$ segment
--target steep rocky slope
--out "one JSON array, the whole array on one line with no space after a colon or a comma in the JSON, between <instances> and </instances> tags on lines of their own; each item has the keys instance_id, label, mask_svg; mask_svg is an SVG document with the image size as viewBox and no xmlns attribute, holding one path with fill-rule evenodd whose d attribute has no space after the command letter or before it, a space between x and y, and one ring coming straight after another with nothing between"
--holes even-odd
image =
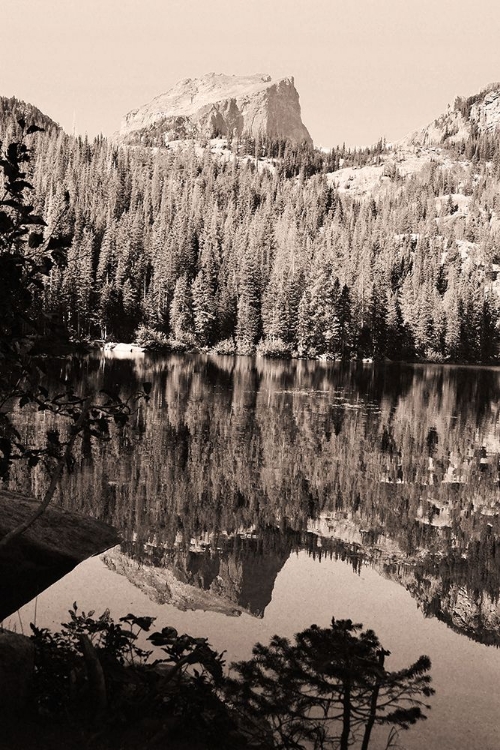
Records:
<instances>
[{"instance_id":1,"label":"steep rocky slope","mask_svg":"<svg viewBox=\"0 0 500 750\"><path fill-rule=\"evenodd\" d=\"M131 583L140 589L151 599L160 603L169 603L181 610L190 609L212 610L235 616L245 612L257 617L263 617L266 606L270 603L276 578L289 556L293 545L291 537L284 541L278 529L268 528L261 531L261 539L249 531L233 535L205 534L202 539L194 540L188 549L178 546L170 548L148 544L127 543L105 553L102 558L108 568L128 578ZM262 545L267 548L264 555Z\"/></svg>"},{"instance_id":2,"label":"steep rocky slope","mask_svg":"<svg viewBox=\"0 0 500 750\"><path fill-rule=\"evenodd\" d=\"M138 562L122 552L118 546L101 556L105 564L110 570L126 577L129 581L153 601L162 604L170 604L181 610L193 610L214 611L230 616L240 616L243 609L236 606L230 597L226 596L223 592L217 593L212 590L206 591L198 586L181 580L173 571L166 567L159 567Z\"/></svg>"},{"instance_id":3,"label":"steep rocky slope","mask_svg":"<svg viewBox=\"0 0 500 750\"><path fill-rule=\"evenodd\" d=\"M132 111L125 116L118 135L119 141L127 143L144 143L148 145L159 145L169 141L191 137L238 136L286 138L298 143L303 142L312 143L311 137L302 122L299 97L292 78L272 79L269 75L235 76L211 73L200 78L181 80L171 89L140 108Z\"/></svg>"},{"instance_id":4,"label":"steep rocky slope","mask_svg":"<svg viewBox=\"0 0 500 750\"><path fill-rule=\"evenodd\" d=\"M423 523L428 523L435 528L435 547L432 551L421 547L411 554L401 548L397 542L388 535L376 529L362 528L353 514L339 512L324 514L308 524L308 530L323 540L334 539L342 542L351 556L357 555L363 563L372 567L382 576L403 586L416 601L426 617L436 617L453 630L481 643L500 646L500 603L495 592L476 587L472 582L477 561L474 557L477 540L470 539L470 551L459 554L450 547L449 537L452 533L446 512L430 521L424 518L418 518ZM475 511L482 520L486 534L492 534L492 524L487 523L488 508L479 508ZM498 514L493 522L498 526Z\"/></svg>"},{"instance_id":5,"label":"steep rocky slope","mask_svg":"<svg viewBox=\"0 0 500 750\"><path fill-rule=\"evenodd\" d=\"M410 134L395 145L399 148L404 148L410 146L422 147L436 145L448 145L464 141L472 136L475 131L479 133L493 133L500 125L500 83L492 83L477 94L469 97L457 97L453 107L449 106L447 112L442 114L427 126Z\"/></svg>"},{"instance_id":6,"label":"steep rocky slope","mask_svg":"<svg viewBox=\"0 0 500 750\"><path fill-rule=\"evenodd\" d=\"M479 136L495 137L500 127L500 83L492 83L477 94L469 97L458 97L448 109L425 127L412 132L400 140L388 145L385 151L370 164L357 168L346 167L329 174L328 178L330 183L344 193L360 196L369 196L387 188L397 178L407 178L420 173L429 167L447 170L460 167L466 172L471 169L469 159L461 157L465 150L465 146Z\"/></svg>"}]
</instances>

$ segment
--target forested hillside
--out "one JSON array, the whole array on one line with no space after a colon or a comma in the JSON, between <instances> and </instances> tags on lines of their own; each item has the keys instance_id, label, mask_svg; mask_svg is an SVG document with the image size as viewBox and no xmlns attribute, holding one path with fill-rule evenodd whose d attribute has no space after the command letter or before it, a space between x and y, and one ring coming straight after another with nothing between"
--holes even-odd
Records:
<instances>
[{"instance_id":1,"label":"forested hillside","mask_svg":"<svg viewBox=\"0 0 500 750\"><path fill-rule=\"evenodd\" d=\"M66 268L53 268L43 291L43 307L58 317L75 337L166 342L174 346L209 346L222 351L284 355L295 352L302 356L417 358L459 361L490 361L497 356L499 301L496 278L500 259L500 151L497 132L482 133L477 127L458 143L447 130L438 149L429 149L428 158L412 171L398 169L398 151L383 144L353 153L338 148L327 155L308 146L266 142L178 142L169 148L120 146L102 137L92 141L67 135L33 108L25 114L47 128L37 139L32 167L33 202L48 224L46 231L66 234L71 240ZM339 188L332 177L349 166L355 178L377 168L382 174L378 188L364 193ZM5 143L15 135L14 121L27 107L15 100L0 99L0 137ZM467 116L467 101L457 100L455 112ZM421 159L421 145L414 152Z\"/></svg>"}]
</instances>

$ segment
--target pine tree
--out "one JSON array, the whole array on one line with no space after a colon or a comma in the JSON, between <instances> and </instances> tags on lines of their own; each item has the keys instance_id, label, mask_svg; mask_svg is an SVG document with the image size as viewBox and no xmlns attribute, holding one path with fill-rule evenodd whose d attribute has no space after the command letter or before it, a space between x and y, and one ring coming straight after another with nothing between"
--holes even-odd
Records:
<instances>
[{"instance_id":1,"label":"pine tree","mask_svg":"<svg viewBox=\"0 0 500 750\"><path fill-rule=\"evenodd\" d=\"M236 339L238 348L242 353L248 353L252 351L261 334L260 295L257 267L254 258L247 253L243 259L240 274L237 309Z\"/></svg>"},{"instance_id":2,"label":"pine tree","mask_svg":"<svg viewBox=\"0 0 500 750\"><path fill-rule=\"evenodd\" d=\"M176 341L191 343L194 333L194 328L192 302L190 286L187 275L183 274L176 282L173 298L170 310L170 331Z\"/></svg>"},{"instance_id":3,"label":"pine tree","mask_svg":"<svg viewBox=\"0 0 500 750\"><path fill-rule=\"evenodd\" d=\"M192 294L194 321L194 329L197 342L203 346L213 343L214 337L214 327L216 315L214 292L212 281L208 273L204 270L200 270L195 279L192 285Z\"/></svg>"},{"instance_id":4,"label":"pine tree","mask_svg":"<svg viewBox=\"0 0 500 750\"><path fill-rule=\"evenodd\" d=\"M385 659L389 652L384 650L374 632L370 630L361 632L362 626L351 621L333 619L330 628L320 628L314 625L296 635L293 642L275 635L267 647L259 643L254 647L252 659L232 665L237 675L229 681L229 699L241 714L248 717L253 730L253 739L260 741L260 747L289 749L310 746L320 749L334 747L345 750L357 742L362 750L368 750L373 727L379 725L407 728L425 717L423 710L431 707L424 701L435 692L430 686L430 659L424 655L407 668L392 673L385 668Z\"/></svg>"},{"instance_id":5,"label":"pine tree","mask_svg":"<svg viewBox=\"0 0 500 750\"><path fill-rule=\"evenodd\" d=\"M303 292L298 309L297 336L297 348L300 356L314 356L317 354L316 345L317 340L315 327L312 314L313 309L313 305L309 291L307 289Z\"/></svg>"},{"instance_id":6,"label":"pine tree","mask_svg":"<svg viewBox=\"0 0 500 750\"><path fill-rule=\"evenodd\" d=\"M169 316L177 280L185 274L192 285L194 331L200 344L238 336L243 350L251 351L261 336L278 338L313 355L349 357L354 353L381 356L439 356L476 361L493 352L498 312L489 279L498 260L495 217L500 209L497 186L500 149L493 136L474 132L466 145L446 143L462 159L468 152L478 163L443 170L434 163L371 197L338 193L322 174L344 158L344 165L371 165L380 148L349 151L343 147L326 156L305 147L265 137L239 146L253 154L256 148L276 159L272 172L238 158L226 163L206 148L200 157L193 144L174 150L118 149L104 139L71 138L55 128L44 134L33 165L34 210L46 215L45 240L56 227L71 246L67 267L51 269L37 303L78 334L120 336L142 323L166 334L169 330ZM10 106L1 99L0 135L15 131L15 123L5 119ZM457 192L467 198L468 214L457 211Z\"/></svg>"},{"instance_id":7,"label":"pine tree","mask_svg":"<svg viewBox=\"0 0 500 750\"><path fill-rule=\"evenodd\" d=\"M268 285L263 296L262 305L262 311L263 333L266 338L273 340L279 339L285 342L291 341L291 330L289 315L289 306L288 302L289 298L290 290L285 288L284 279L280 280L273 276Z\"/></svg>"}]
</instances>

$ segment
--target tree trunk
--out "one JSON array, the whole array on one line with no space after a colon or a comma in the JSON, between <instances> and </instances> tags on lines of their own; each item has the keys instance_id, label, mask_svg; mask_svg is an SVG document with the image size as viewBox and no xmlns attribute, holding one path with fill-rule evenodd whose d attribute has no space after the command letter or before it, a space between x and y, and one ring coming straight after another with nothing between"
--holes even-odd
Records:
<instances>
[{"instance_id":1,"label":"tree trunk","mask_svg":"<svg viewBox=\"0 0 500 750\"><path fill-rule=\"evenodd\" d=\"M105 679L103 670L95 649L87 635L81 634L79 639L87 669L88 683L92 701L97 714L102 713L107 707L107 695Z\"/></svg>"},{"instance_id":2,"label":"tree trunk","mask_svg":"<svg viewBox=\"0 0 500 750\"><path fill-rule=\"evenodd\" d=\"M370 702L370 709L369 718L366 725L362 743L361 750L368 750L371 733L375 722L376 716L377 705L381 682L381 674L378 674L376 680ZM381 670L383 669L385 654L383 650L380 650L378 654L378 659Z\"/></svg>"},{"instance_id":3,"label":"tree trunk","mask_svg":"<svg viewBox=\"0 0 500 750\"><path fill-rule=\"evenodd\" d=\"M343 727L340 742L340 750L348 750L349 745L351 710L351 701L350 684L348 681L345 686L345 690L343 702Z\"/></svg>"}]
</instances>

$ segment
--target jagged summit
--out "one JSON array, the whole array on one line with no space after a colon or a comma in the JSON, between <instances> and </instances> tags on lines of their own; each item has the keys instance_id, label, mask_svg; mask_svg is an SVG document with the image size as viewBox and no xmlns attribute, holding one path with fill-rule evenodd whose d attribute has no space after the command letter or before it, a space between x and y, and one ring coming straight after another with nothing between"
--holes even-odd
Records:
<instances>
[{"instance_id":1,"label":"jagged summit","mask_svg":"<svg viewBox=\"0 0 500 750\"><path fill-rule=\"evenodd\" d=\"M468 97L457 97L453 106L427 126L408 135L399 143L403 145L425 146L447 142L454 143L466 140L475 131L481 133L493 133L500 125L500 83L496 82L488 85L478 93Z\"/></svg>"},{"instance_id":2,"label":"jagged summit","mask_svg":"<svg viewBox=\"0 0 500 750\"><path fill-rule=\"evenodd\" d=\"M167 92L158 96L149 103L126 114L117 137L124 142L140 142L149 145L156 145L181 138L201 136L205 137L243 135L257 137L262 135L279 138L287 138L295 142L312 142L309 132L302 122L299 100L293 77L273 79L267 74L241 76L211 73L195 79L183 79Z\"/></svg>"},{"instance_id":3,"label":"jagged summit","mask_svg":"<svg viewBox=\"0 0 500 750\"><path fill-rule=\"evenodd\" d=\"M390 189L391 182L394 177L404 178L421 172L432 163L434 167L450 170L459 162L462 166L474 156L478 140L482 142L482 158L487 161L484 153L491 153L495 150L493 146L500 136L500 82L490 84L477 93L467 97L457 96L453 104L426 127L413 131L401 139L388 144L383 151L361 166L349 166L337 170L328 175L329 182L342 192L347 192L351 195L370 197L380 190Z\"/></svg>"}]
</instances>

